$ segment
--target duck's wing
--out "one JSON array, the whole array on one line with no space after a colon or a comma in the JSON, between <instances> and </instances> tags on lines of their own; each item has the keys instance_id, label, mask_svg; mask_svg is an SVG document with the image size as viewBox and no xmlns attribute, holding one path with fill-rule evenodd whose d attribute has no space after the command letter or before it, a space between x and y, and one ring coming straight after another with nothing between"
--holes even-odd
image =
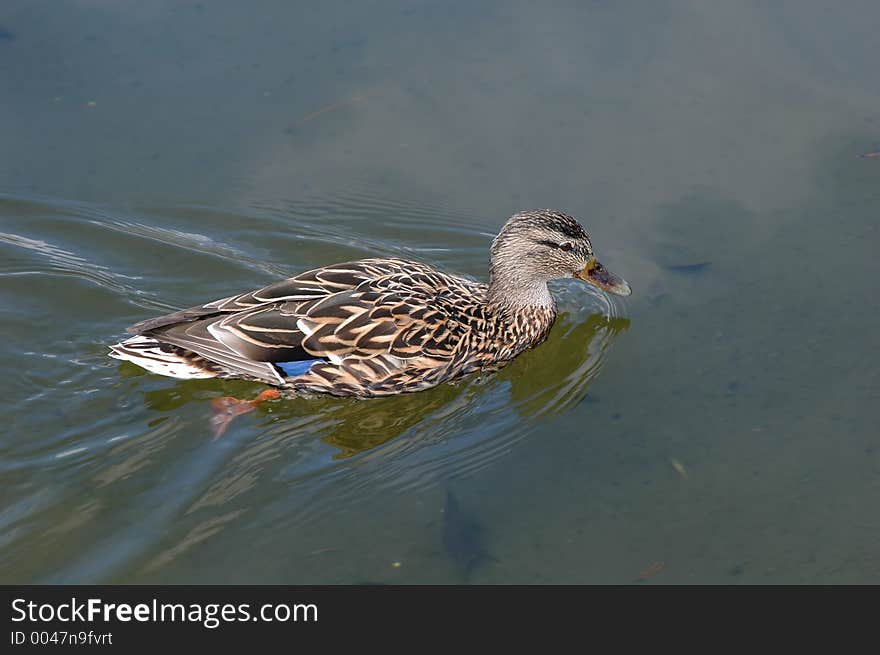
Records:
<instances>
[{"instance_id":1,"label":"duck's wing","mask_svg":"<svg viewBox=\"0 0 880 655\"><path fill-rule=\"evenodd\" d=\"M193 321L214 315L235 313L282 301L305 301L319 299L341 291L352 289L365 281L408 270L427 271L432 270L424 264L398 259L363 259L310 270L293 277L273 283L258 290L235 295L139 322L129 327L127 331L134 334L143 334L166 326Z\"/></svg>"},{"instance_id":2,"label":"duck's wing","mask_svg":"<svg viewBox=\"0 0 880 655\"><path fill-rule=\"evenodd\" d=\"M211 318L203 327L212 338L253 361L282 362L319 358L335 363L349 357L366 358L383 355L406 359L422 356L447 358L451 356L459 326L442 294L432 285L416 284L411 273L397 273L362 282L357 287L306 300L298 297L266 303L259 306Z\"/></svg>"},{"instance_id":3,"label":"duck's wing","mask_svg":"<svg viewBox=\"0 0 880 655\"><path fill-rule=\"evenodd\" d=\"M328 359L335 363L345 358L367 358L384 355L406 360L422 357L445 359L452 357L462 326L448 301L448 292L443 286L448 276L418 276L430 278L438 284L420 284L411 273L399 273L363 283L351 291L341 292L327 298L300 306L297 326L305 336L301 345L308 353ZM244 321L246 325L254 325L249 316Z\"/></svg>"}]
</instances>

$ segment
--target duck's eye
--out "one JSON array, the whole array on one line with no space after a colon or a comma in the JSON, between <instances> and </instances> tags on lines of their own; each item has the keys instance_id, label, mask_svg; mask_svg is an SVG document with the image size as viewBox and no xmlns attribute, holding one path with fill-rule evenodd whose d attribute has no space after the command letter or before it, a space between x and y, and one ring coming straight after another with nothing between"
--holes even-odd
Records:
<instances>
[{"instance_id":1,"label":"duck's eye","mask_svg":"<svg viewBox=\"0 0 880 655\"><path fill-rule=\"evenodd\" d=\"M572 250L573 246L574 245L570 242L564 242L558 245L559 249L560 249L567 252Z\"/></svg>"}]
</instances>

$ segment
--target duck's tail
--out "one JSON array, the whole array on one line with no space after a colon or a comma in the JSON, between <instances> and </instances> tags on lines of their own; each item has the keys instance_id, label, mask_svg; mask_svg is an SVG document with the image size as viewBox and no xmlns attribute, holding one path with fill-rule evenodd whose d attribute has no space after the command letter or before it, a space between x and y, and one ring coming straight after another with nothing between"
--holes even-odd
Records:
<instances>
[{"instance_id":1,"label":"duck's tail","mask_svg":"<svg viewBox=\"0 0 880 655\"><path fill-rule=\"evenodd\" d=\"M161 342L148 336L138 335L111 346L110 357L131 362L150 372L179 379L200 379L217 377L221 371L217 365L192 352L177 346Z\"/></svg>"}]
</instances>

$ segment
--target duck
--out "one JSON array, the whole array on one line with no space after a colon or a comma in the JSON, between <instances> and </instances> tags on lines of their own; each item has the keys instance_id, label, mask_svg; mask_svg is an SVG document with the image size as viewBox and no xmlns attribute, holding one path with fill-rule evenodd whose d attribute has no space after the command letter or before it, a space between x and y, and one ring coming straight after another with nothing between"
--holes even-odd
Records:
<instances>
[{"instance_id":1,"label":"duck","mask_svg":"<svg viewBox=\"0 0 880 655\"><path fill-rule=\"evenodd\" d=\"M231 378L261 382L271 387L249 404L288 395L319 395L367 398L421 391L481 370L495 370L544 341L557 316L557 306L547 283L557 278L575 278L613 295L630 296L632 287L597 261L589 235L575 218L559 210L542 209L516 212L504 224L490 246L488 282L480 282L461 275L445 272L425 263L398 258L368 258L316 268L258 289L138 322L127 329L133 335L111 346L109 356L135 364L149 372L180 379ZM240 412L227 400L227 415Z\"/></svg>"}]
</instances>

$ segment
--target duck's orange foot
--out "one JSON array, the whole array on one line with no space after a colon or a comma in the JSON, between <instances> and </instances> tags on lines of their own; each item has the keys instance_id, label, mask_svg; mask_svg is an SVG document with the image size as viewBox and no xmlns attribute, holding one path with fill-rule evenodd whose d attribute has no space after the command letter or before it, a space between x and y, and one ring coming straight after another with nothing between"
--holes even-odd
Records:
<instances>
[{"instance_id":1,"label":"duck's orange foot","mask_svg":"<svg viewBox=\"0 0 880 655\"><path fill-rule=\"evenodd\" d=\"M213 414L210 421L213 434L215 439L221 437L235 417L253 411L257 405L263 402L277 399L281 397L281 392L276 389L266 389L255 398L251 400L243 400L232 397L220 397L212 400Z\"/></svg>"}]
</instances>

